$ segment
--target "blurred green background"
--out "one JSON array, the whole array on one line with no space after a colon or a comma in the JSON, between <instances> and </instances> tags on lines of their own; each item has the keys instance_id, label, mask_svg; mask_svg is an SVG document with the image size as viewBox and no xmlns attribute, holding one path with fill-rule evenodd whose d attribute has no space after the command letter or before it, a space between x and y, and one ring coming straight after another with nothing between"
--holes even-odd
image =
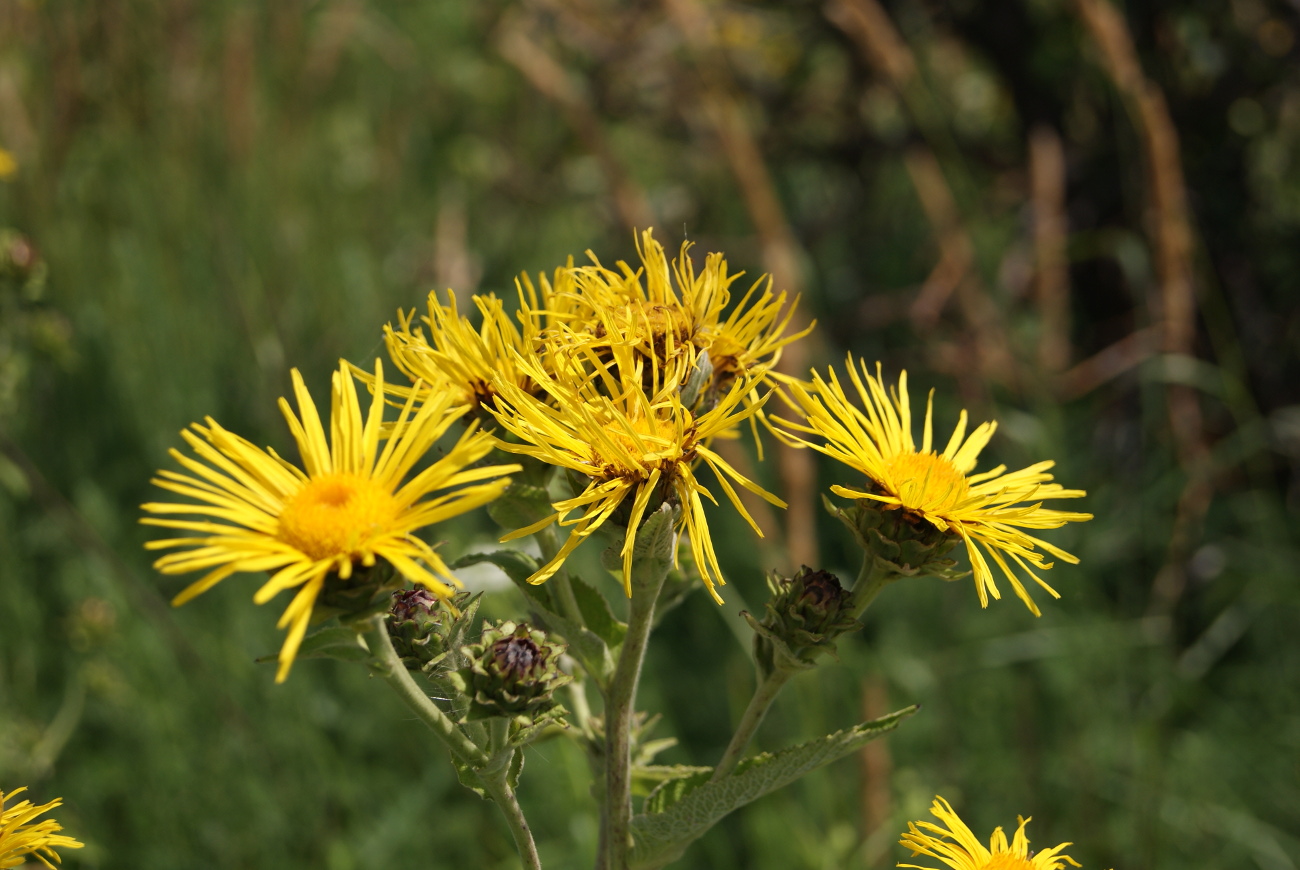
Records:
<instances>
[{"instance_id":1,"label":"blurred green background","mask_svg":"<svg viewBox=\"0 0 1300 870\"><path fill-rule=\"evenodd\" d=\"M685 236L754 275L771 270L821 325L804 347L807 365L840 362L846 349L910 372L914 391L936 387L941 429L963 408L1001 423L988 463L1057 458L1060 481L1087 489L1094 522L1048 534L1083 560L1050 572L1063 597L1036 620L1012 598L980 611L970 584L922 580L892 587L834 662L792 684L759 735L770 750L918 701L924 710L890 738L736 814L691 849L682 868L878 868L903 859L896 835L941 792L981 836L1028 814L1035 844L1066 841L1088 869L1300 866L1300 608L1297 587L1300 441L1300 16L1281 0L1133 2L1120 9L1106 0L835 0L829 3L567 0L396 3L5 0L0 5L0 170L0 558L0 789L29 784L37 801L64 796L58 819L88 847L64 857L69 868L518 868L495 810L458 786L443 753L388 692L351 665L303 661L283 687L252 658L278 649L277 607L252 607L253 578L232 579L180 611L165 603L184 582L152 573L137 512L181 427L208 414L262 444L288 441L274 403L297 365L320 396L340 355L361 363L381 353L380 326L434 288L509 293L516 273L547 271L591 247L607 262L634 256L632 225L653 224L670 250ZM856 560L840 527L760 551L733 515L717 510L715 532L730 575L725 609L698 593L668 616L650 656L642 706L666 713L657 735L681 739L665 761L712 764L753 686L737 610L762 608L762 572L819 549L822 566L851 576ZM521 792L548 867L589 867L596 843L585 761L556 740L532 749ZM468 521L446 532L453 553L487 540L488 526ZM516 603L509 591L489 593L488 611L506 614ZM805 475L791 496L804 505L816 488Z\"/></svg>"}]
</instances>

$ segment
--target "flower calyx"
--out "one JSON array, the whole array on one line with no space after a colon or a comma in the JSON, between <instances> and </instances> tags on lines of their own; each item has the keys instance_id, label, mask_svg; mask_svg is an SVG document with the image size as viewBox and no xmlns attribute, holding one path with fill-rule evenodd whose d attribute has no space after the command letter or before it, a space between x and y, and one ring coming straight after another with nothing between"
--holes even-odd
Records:
<instances>
[{"instance_id":1,"label":"flower calyx","mask_svg":"<svg viewBox=\"0 0 1300 870\"><path fill-rule=\"evenodd\" d=\"M862 626L851 611L852 597L834 574L805 566L792 577L786 578L774 573L767 578L772 597L765 606L766 614L761 621L746 612L741 613L755 632L754 652L757 665L764 678L777 671L796 672L813 668L821 654L835 655L835 639Z\"/></svg>"},{"instance_id":2,"label":"flower calyx","mask_svg":"<svg viewBox=\"0 0 1300 870\"><path fill-rule=\"evenodd\" d=\"M962 540L955 532L942 531L927 520L903 508L860 498L847 508L840 508L823 495L825 508L849 529L866 554L871 556L883 567L900 576L911 577L932 575L947 580L955 580L969 572L957 570L957 561L945 557Z\"/></svg>"},{"instance_id":3,"label":"flower calyx","mask_svg":"<svg viewBox=\"0 0 1300 870\"><path fill-rule=\"evenodd\" d=\"M559 669L560 659L566 648L564 644L549 641L545 633L526 624L507 620L494 625L486 624L478 642L461 647L460 652L469 663L449 676L452 684L470 700L463 721L503 717L512 720L511 744L524 743L547 725L567 726L563 718L565 711L553 697L555 690L569 683L572 677Z\"/></svg>"}]
</instances>

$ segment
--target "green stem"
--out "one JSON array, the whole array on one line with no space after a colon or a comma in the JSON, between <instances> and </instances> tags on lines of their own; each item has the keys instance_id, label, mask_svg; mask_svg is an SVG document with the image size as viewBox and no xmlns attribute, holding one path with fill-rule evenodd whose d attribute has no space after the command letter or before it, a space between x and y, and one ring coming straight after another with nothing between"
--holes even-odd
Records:
<instances>
[{"instance_id":1,"label":"green stem","mask_svg":"<svg viewBox=\"0 0 1300 870\"><path fill-rule=\"evenodd\" d=\"M547 582L555 589L561 611L561 615L578 626L585 627L585 623L567 572L561 569ZM535 534L544 564L550 561L559 551L560 544L553 524L544 528Z\"/></svg>"},{"instance_id":2,"label":"green stem","mask_svg":"<svg viewBox=\"0 0 1300 870\"><path fill-rule=\"evenodd\" d=\"M510 749L508 745L509 719L493 720L492 739L494 757L490 758L483 750L466 736L446 714L441 711L415 682L396 653L389 636L383 615L376 615L365 623L363 636L372 655L371 669L387 681L413 712L433 730L459 761L483 773L481 780L485 790L500 809L512 831L519 852L528 870L541 870L541 865L529 827L515 796L506 779ZM492 764L504 755L505 764Z\"/></svg>"},{"instance_id":3,"label":"green stem","mask_svg":"<svg viewBox=\"0 0 1300 870\"><path fill-rule=\"evenodd\" d=\"M715 769L712 779L716 781L730 774L736 767L774 700L784 686L797 671L778 669L760 681L725 752ZM852 599L850 611L855 618L859 618L883 588L900 576L876 559L872 553L866 551L859 574L851 590Z\"/></svg>"},{"instance_id":4,"label":"green stem","mask_svg":"<svg viewBox=\"0 0 1300 870\"><path fill-rule=\"evenodd\" d=\"M795 672L777 669L759 683L724 754L715 769L712 779L716 781L730 774L735 768L778 693Z\"/></svg>"},{"instance_id":5,"label":"green stem","mask_svg":"<svg viewBox=\"0 0 1300 870\"><path fill-rule=\"evenodd\" d=\"M383 678L397 693L412 711L434 731L457 759L474 768L481 768L488 763L488 756L458 728L456 724L444 713L414 681L394 650L383 615L376 615L365 623L364 638L373 657L371 664L372 670Z\"/></svg>"},{"instance_id":6,"label":"green stem","mask_svg":"<svg viewBox=\"0 0 1300 870\"><path fill-rule=\"evenodd\" d=\"M858 576L850 591L852 598L850 611L854 617L859 619L883 588L901 577L894 571L875 558L871 552L865 552L863 562Z\"/></svg>"},{"instance_id":7,"label":"green stem","mask_svg":"<svg viewBox=\"0 0 1300 870\"><path fill-rule=\"evenodd\" d=\"M520 855L527 870L541 870L542 866L530 828L514 793L503 776L484 780L485 790L501 810L510 828Z\"/></svg>"},{"instance_id":8,"label":"green stem","mask_svg":"<svg viewBox=\"0 0 1300 870\"><path fill-rule=\"evenodd\" d=\"M605 721L605 739L606 791L603 817L607 859L603 866L611 870L626 870L629 856L632 806L631 783L630 732L637 688L652 625L655 605L671 563L647 562L651 576L633 578L634 589L629 608L628 628L606 698Z\"/></svg>"}]
</instances>

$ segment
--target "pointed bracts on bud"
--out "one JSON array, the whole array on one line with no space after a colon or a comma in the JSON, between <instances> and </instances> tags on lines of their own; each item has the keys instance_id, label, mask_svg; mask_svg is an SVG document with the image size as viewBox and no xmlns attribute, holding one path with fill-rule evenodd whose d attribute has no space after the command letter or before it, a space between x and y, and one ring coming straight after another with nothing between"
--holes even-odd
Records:
<instances>
[{"instance_id":1,"label":"pointed bracts on bud","mask_svg":"<svg viewBox=\"0 0 1300 870\"><path fill-rule=\"evenodd\" d=\"M923 517L895 505L861 499L848 508L840 508L823 495L825 508L851 530L862 549L884 567L899 575L908 577L933 575L947 580L956 579L969 573L957 570L957 562L945 557L963 539L953 531L942 531Z\"/></svg>"},{"instance_id":2,"label":"pointed bracts on bud","mask_svg":"<svg viewBox=\"0 0 1300 870\"><path fill-rule=\"evenodd\" d=\"M514 720L520 729L531 730L544 723L564 724L562 717L564 711L553 698L554 691L572 680L559 668L560 658L566 648L564 644L549 641L545 633L522 623L506 620L494 626L486 624L479 642L461 648L460 652L468 661L468 665L455 672L451 678L458 690L469 697L470 703L465 715L466 720L505 717Z\"/></svg>"},{"instance_id":3,"label":"pointed bracts on bud","mask_svg":"<svg viewBox=\"0 0 1300 870\"><path fill-rule=\"evenodd\" d=\"M480 596L464 592L459 593L449 602L418 588L396 591L392 595L387 623L388 631L395 650L408 670L430 673L445 663L449 656L458 653L465 640L465 635L477 612Z\"/></svg>"},{"instance_id":4,"label":"pointed bracts on bud","mask_svg":"<svg viewBox=\"0 0 1300 870\"><path fill-rule=\"evenodd\" d=\"M761 622L746 612L741 614L755 631L754 649L756 662L764 678L777 670L792 672L813 668L822 653L835 654L835 640L842 635L862 627L851 611L852 596L835 575L805 566L794 577L788 578L775 574L769 576L768 585L773 597L765 604L766 613Z\"/></svg>"}]
</instances>

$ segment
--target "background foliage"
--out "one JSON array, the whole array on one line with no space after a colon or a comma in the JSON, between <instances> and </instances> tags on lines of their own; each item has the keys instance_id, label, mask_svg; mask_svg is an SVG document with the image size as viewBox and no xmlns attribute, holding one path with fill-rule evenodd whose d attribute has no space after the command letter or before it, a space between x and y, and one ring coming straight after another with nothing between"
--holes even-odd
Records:
<instances>
[{"instance_id":1,"label":"background foliage","mask_svg":"<svg viewBox=\"0 0 1300 870\"><path fill-rule=\"evenodd\" d=\"M794 682L759 737L771 749L918 701L924 710L888 739L739 813L691 849L683 868L885 868L901 858L896 834L942 792L979 832L1032 813L1036 842L1070 840L1087 868L1296 867L1300 864L1300 647L1295 640L1300 387L1300 253L1300 104L1295 7L1267 0L1109 4L1110 0L774 3L571 1L437 3L8 0L0 5L0 145L18 165L0 187L0 439L0 782L68 801L58 818L89 847L67 858L70 868L518 867L493 809L458 786L440 751L380 686L337 662L302 662L284 687L251 659L278 648L274 609L250 607L252 584L232 581L178 612L165 605L180 585L149 570L136 510L178 429L208 413L259 443L286 444L274 404L296 365L319 392L339 355L361 362L380 353L380 325L434 287L509 292L516 273L547 271L591 247L607 262L633 255L631 225L655 225L670 248L685 235L754 275L771 270L819 322L805 363L831 364L850 349L935 388L944 427L962 405L1002 423L989 458L1013 465L1055 456L1063 483L1086 488L1096 521L1052 537L1084 560L1051 573L1063 596L1036 621L1013 599L979 612L970 585L919 581L892 587L836 662ZM697 594L667 618L650 657L642 707L666 712L658 733L681 739L666 761L713 763L752 687L739 608L761 609L762 571L806 558L851 575L855 557L835 524L758 550L738 523L719 512L724 564L732 566L725 609ZM587 772L578 751L555 741L533 750L521 792L548 867L585 866L595 850ZM488 529L468 522L446 532L451 552L485 541ZM804 505L818 483L796 467L779 482ZM488 611L508 613L513 592L489 592Z\"/></svg>"}]
</instances>

